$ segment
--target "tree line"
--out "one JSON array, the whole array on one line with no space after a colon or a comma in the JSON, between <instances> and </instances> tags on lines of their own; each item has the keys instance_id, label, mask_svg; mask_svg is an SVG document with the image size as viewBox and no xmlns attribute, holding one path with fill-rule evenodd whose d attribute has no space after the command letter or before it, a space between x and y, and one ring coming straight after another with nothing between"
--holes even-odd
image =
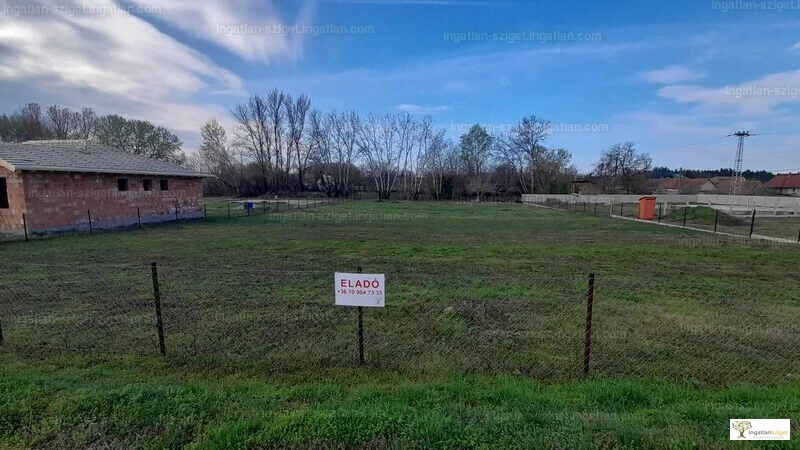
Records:
<instances>
[{"instance_id":1,"label":"tree line","mask_svg":"<svg viewBox=\"0 0 800 450\"><path fill-rule=\"evenodd\" d=\"M446 199L497 196L515 197L526 193L570 193L578 173L568 149L548 146L552 133L551 122L535 115L524 117L506 130L490 134L481 124L475 124L455 139L429 116L419 117L406 112L383 113L315 110L306 95L294 96L275 88L265 95L256 94L231 109L230 118L234 125L231 136L215 118L202 125L200 149L187 157L183 152L181 139L167 129L142 120L131 120L115 114L100 116L87 107L77 111L56 105L45 108L31 102L11 114L0 116L0 140L11 142L45 139L91 139L133 153L186 165L217 177L207 181L206 190L211 195L255 196L269 194L294 194L306 191L317 191L331 197L347 196L358 190L377 191L379 198L386 199L393 195L406 199ZM633 142L615 144L603 152L591 175L604 192L644 192L652 167L650 156L637 151Z\"/></svg>"},{"instance_id":2,"label":"tree line","mask_svg":"<svg viewBox=\"0 0 800 450\"><path fill-rule=\"evenodd\" d=\"M79 112L59 105L52 105L44 109L37 103L28 103L9 115L0 115L0 142L20 142L53 139L58 140L93 139L103 144L118 148L132 153L181 164L187 159L181 148L183 143L178 137L167 129L142 120L131 120L115 114L99 116L90 108L83 107Z\"/></svg>"},{"instance_id":3,"label":"tree line","mask_svg":"<svg viewBox=\"0 0 800 450\"><path fill-rule=\"evenodd\" d=\"M202 142L198 152L188 159L193 167L216 175L212 193L252 196L268 193L295 193L307 190L320 191L331 197L348 196L355 190L369 189L377 192L379 198L386 199L392 194L405 199L448 199L464 197L511 196L528 193L569 193L578 171L572 163L572 153L566 149L547 146L552 130L550 122L534 115L523 118L506 131L491 134L480 124L473 125L457 139L449 137L447 128L437 125L430 116L418 117L406 112L382 113L347 111L323 111L313 108L310 99L303 94L296 98L276 88L265 95L253 95L232 109L230 117L234 124L231 137L216 119L209 120L201 129ZM649 156L645 160L605 162L601 166L604 176L618 178L609 182L613 187L650 169ZM624 155L609 153L604 158L612 160Z\"/></svg>"},{"instance_id":4,"label":"tree line","mask_svg":"<svg viewBox=\"0 0 800 450\"><path fill-rule=\"evenodd\" d=\"M679 176L690 178L704 178L727 177L733 177L735 171L731 168L722 168L713 170L691 169L670 169L667 167L657 167L652 169L651 174L651 178L657 179L664 178L675 178ZM775 177L774 173L765 170L753 171L748 169L742 172L742 177L747 180L751 180L760 181L765 183Z\"/></svg>"}]
</instances>

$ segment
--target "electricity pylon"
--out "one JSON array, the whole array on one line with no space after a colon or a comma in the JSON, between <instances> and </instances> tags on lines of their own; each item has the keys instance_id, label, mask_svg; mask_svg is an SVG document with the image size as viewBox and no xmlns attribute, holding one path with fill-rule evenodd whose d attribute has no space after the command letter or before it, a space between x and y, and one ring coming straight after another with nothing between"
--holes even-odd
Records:
<instances>
[{"instance_id":1,"label":"electricity pylon","mask_svg":"<svg viewBox=\"0 0 800 450\"><path fill-rule=\"evenodd\" d=\"M739 194L742 177L743 156L744 148L744 140L746 137L753 136L747 131L737 131L737 132L727 136L735 136L739 138L738 143L736 157L733 170L734 172L729 191L729 196L735 196Z\"/></svg>"}]
</instances>

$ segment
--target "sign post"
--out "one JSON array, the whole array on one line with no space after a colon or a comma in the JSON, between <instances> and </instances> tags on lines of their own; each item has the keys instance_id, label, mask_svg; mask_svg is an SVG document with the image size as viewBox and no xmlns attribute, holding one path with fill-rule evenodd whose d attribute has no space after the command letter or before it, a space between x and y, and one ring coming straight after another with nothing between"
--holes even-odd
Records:
<instances>
[{"instance_id":1,"label":"sign post","mask_svg":"<svg viewBox=\"0 0 800 450\"><path fill-rule=\"evenodd\" d=\"M359 365L365 365L364 344L363 307L385 307L385 274L361 274L362 270L359 266L357 274L335 272L335 306L357 306L358 316Z\"/></svg>"}]
</instances>

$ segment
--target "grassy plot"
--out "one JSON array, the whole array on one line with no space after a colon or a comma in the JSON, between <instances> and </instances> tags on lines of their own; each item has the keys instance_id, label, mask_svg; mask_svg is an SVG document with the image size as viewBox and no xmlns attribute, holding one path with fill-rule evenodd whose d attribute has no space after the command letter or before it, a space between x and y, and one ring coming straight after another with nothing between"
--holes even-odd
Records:
<instances>
[{"instance_id":1,"label":"grassy plot","mask_svg":"<svg viewBox=\"0 0 800 450\"><path fill-rule=\"evenodd\" d=\"M685 217L687 225L702 224L700 225L712 226L716 223L723 226L738 226L745 225L745 221L741 219L719 211L713 208L700 206L694 207L684 207L673 210L665 217L668 221L673 222L682 221Z\"/></svg>"},{"instance_id":2,"label":"grassy plot","mask_svg":"<svg viewBox=\"0 0 800 450\"><path fill-rule=\"evenodd\" d=\"M530 379L503 377L462 377L447 379L411 379L386 372L350 371L327 372L314 379L281 379L265 380L243 377L215 378L193 375L174 375L158 361L66 368L5 358L0 373L0 447L75 448L415 448L723 448L728 445L728 419L740 417L797 417L800 411L795 400L800 394L797 387L767 389L758 387L700 388L659 383L597 380L564 384L542 384ZM798 448L796 441L764 443L760 448Z\"/></svg>"},{"instance_id":3,"label":"grassy plot","mask_svg":"<svg viewBox=\"0 0 800 450\"><path fill-rule=\"evenodd\" d=\"M736 417L795 417L800 341L796 320L800 313L797 248L759 247L683 230L513 204L498 205L355 202L294 211L153 226L144 229L68 236L0 246L0 320L6 340L0 351L0 447L174 447L299 448L517 447L521 448L722 447L727 441L727 420ZM358 269L387 275L387 308L365 311L367 368L356 367L356 311L332 306L333 272ZM582 381L583 339L588 273L596 273L591 381ZM168 356L158 357L149 262L157 260ZM219 214L228 213L225 204L208 206Z\"/></svg>"}]
</instances>

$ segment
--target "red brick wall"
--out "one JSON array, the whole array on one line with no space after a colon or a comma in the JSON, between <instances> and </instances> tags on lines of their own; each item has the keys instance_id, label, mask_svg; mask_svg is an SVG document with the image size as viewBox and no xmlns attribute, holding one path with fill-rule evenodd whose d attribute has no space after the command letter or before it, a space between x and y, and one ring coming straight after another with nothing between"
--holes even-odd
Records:
<instances>
[{"instance_id":1,"label":"red brick wall","mask_svg":"<svg viewBox=\"0 0 800 450\"><path fill-rule=\"evenodd\" d=\"M93 226L98 228L137 224L137 206L144 222L174 219L177 206L181 218L195 217L203 213L202 179L198 178L168 177L56 172L24 172L23 178L29 230L39 231L88 227L88 213L90 209ZM118 192L118 178L127 178L129 191ZM151 180L151 192L144 191L143 179ZM168 191L161 191L159 180L168 180Z\"/></svg>"},{"instance_id":2,"label":"red brick wall","mask_svg":"<svg viewBox=\"0 0 800 450\"><path fill-rule=\"evenodd\" d=\"M0 177L6 178L7 189L10 209L0 209L0 232L17 232L23 230L23 213L25 213L25 198L22 178L18 172L11 172L0 165Z\"/></svg>"}]
</instances>

